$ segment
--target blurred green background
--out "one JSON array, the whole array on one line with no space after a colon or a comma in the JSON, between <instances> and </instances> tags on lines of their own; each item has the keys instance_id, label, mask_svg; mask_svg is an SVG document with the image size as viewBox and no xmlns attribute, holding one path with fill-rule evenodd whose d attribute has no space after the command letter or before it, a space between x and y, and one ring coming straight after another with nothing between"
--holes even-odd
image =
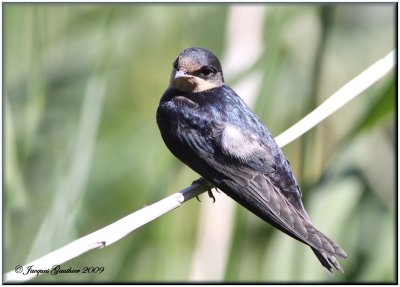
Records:
<instances>
[{"instance_id":1,"label":"blurred green background","mask_svg":"<svg viewBox=\"0 0 400 287\"><path fill-rule=\"evenodd\" d=\"M250 96L238 91L250 91L253 101L248 101L275 137L316 107L347 82L395 47L395 4L253 4L28 4L4 3L3 8L3 59L4 151L3 272L12 271L17 264L24 264L143 207L186 187L199 176L174 158L163 144L154 117L160 97L168 85L172 63L179 51L192 46L206 47L221 58L227 83L235 88L243 98ZM218 204L230 199L219 193L215 205L203 194L201 203L194 200L141 228L110 247L90 252L64 264L63 267L103 266L106 270L101 274L41 276L31 282L171 282L182 281L271 282L395 282L397 270L395 215L397 195L395 191L396 181L395 80L393 72L314 129L283 149L303 190L303 199L312 219L321 230L346 250L349 258L341 262L345 272L332 277L325 273L310 249L274 229L235 203L231 213L223 213ZM226 250L220 254L220 248L197 252L202 236L199 222L205 222L205 207L230 217L231 224L218 226L212 238L204 238L210 243L224 236L230 240ZM194 263L201 256L209 257L208 268L219 270L218 274L195 276L199 265ZM240 88L250 82L250 89ZM215 266L222 258L223 266Z\"/></svg>"}]
</instances>

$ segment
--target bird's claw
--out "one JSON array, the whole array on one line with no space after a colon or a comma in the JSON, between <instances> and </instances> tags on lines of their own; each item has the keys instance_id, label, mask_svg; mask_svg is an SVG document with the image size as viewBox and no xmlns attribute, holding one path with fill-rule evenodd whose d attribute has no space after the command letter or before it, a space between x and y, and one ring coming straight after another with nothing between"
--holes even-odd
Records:
<instances>
[{"instance_id":1,"label":"bird's claw","mask_svg":"<svg viewBox=\"0 0 400 287\"><path fill-rule=\"evenodd\" d=\"M213 203L215 203L216 200L213 194L211 189L207 191L209 197L213 199ZM202 201L200 200L198 195L196 195L196 199L200 202ZM218 190L217 191L218 193Z\"/></svg>"},{"instance_id":2,"label":"bird's claw","mask_svg":"<svg viewBox=\"0 0 400 287\"><path fill-rule=\"evenodd\" d=\"M209 197L213 199L213 204L216 201L214 196L212 192L212 190L213 186L205 179L204 178L200 178L192 182L192 186L194 184L198 184L203 185L208 187L207 192ZM197 195L196 198L200 203L201 201ZM217 192L219 192L216 188Z\"/></svg>"},{"instance_id":3,"label":"bird's claw","mask_svg":"<svg viewBox=\"0 0 400 287\"><path fill-rule=\"evenodd\" d=\"M213 203L215 203L215 201L216 201L211 189L206 192L208 192L208 196L213 199Z\"/></svg>"}]
</instances>

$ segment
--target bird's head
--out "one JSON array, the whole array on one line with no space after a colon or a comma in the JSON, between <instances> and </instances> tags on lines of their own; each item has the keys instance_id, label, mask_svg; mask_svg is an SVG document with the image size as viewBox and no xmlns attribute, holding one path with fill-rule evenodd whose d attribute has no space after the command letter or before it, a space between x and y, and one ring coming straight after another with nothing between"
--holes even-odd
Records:
<instances>
[{"instance_id":1,"label":"bird's head","mask_svg":"<svg viewBox=\"0 0 400 287\"><path fill-rule=\"evenodd\" d=\"M203 48L188 48L181 52L177 57L173 64L173 68L170 81L171 86L181 91L188 92L200 92L224 85L223 72L218 58L208 50Z\"/></svg>"}]
</instances>

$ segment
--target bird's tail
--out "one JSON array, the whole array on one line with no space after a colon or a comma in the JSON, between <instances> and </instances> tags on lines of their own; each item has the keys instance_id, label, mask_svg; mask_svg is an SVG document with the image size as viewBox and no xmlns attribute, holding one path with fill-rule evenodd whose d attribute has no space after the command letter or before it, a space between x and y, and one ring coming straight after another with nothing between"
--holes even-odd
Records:
<instances>
[{"instance_id":1,"label":"bird's tail","mask_svg":"<svg viewBox=\"0 0 400 287\"><path fill-rule=\"evenodd\" d=\"M338 270L342 272L343 272L343 270L336 258L340 258L344 259L348 256L347 255L342 248L341 248L335 243L321 233L320 234L325 237L324 238L328 240L331 245L330 250L329 252L327 249L317 249L313 247L310 246L314 253L317 257L323 266L332 274L332 267L334 267Z\"/></svg>"}]
</instances>

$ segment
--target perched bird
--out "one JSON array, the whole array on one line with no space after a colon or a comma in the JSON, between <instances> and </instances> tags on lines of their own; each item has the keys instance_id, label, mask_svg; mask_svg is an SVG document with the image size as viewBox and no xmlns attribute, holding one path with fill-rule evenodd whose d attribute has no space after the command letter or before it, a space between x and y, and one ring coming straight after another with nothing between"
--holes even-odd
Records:
<instances>
[{"instance_id":1,"label":"perched bird","mask_svg":"<svg viewBox=\"0 0 400 287\"><path fill-rule=\"evenodd\" d=\"M301 200L301 192L287 160L268 130L259 119L230 87L224 83L223 72L218 58L208 50L203 48L188 48L180 53L174 62L169 86L162 96L157 111L157 121L163 140L172 153L206 180L253 213L288 235L305 244L309 245L323 266L331 273L333 265L336 269L343 271L335 257L346 258L346 253L335 243L315 228L308 215Z\"/></svg>"}]
</instances>

